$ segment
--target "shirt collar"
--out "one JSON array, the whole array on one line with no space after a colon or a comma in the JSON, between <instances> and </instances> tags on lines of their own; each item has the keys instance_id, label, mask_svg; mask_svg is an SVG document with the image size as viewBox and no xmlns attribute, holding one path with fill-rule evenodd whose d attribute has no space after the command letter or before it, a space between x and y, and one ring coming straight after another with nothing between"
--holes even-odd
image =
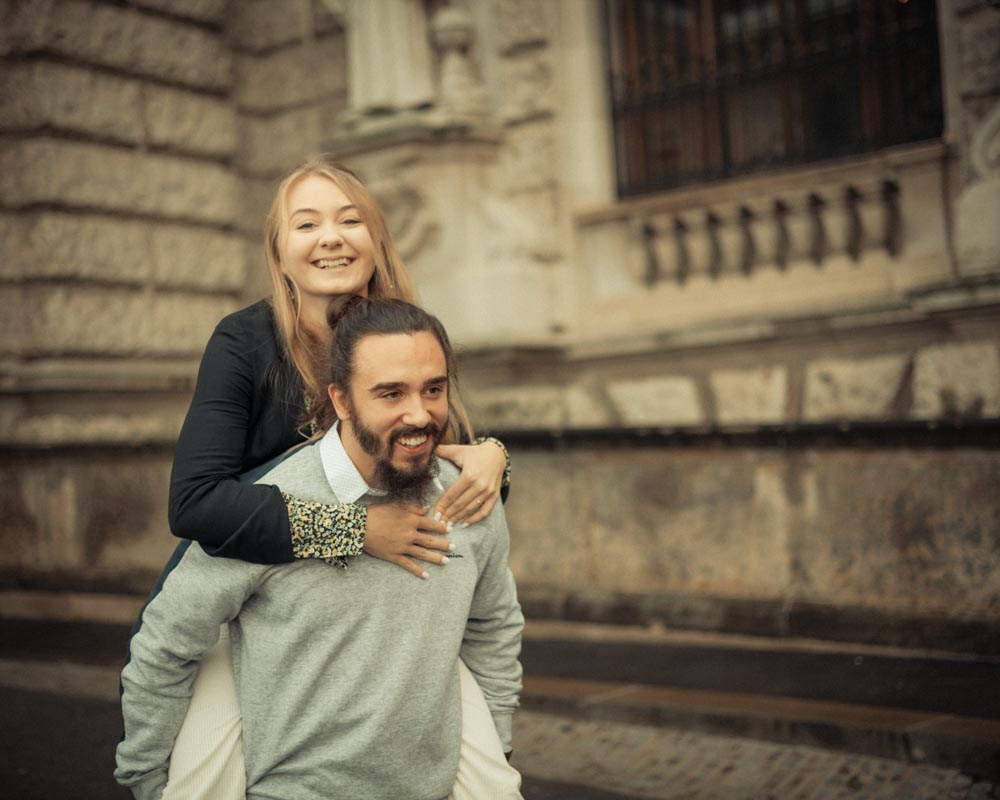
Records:
<instances>
[{"instance_id":1,"label":"shirt collar","mask_svg":"<svg viewBox=\"0 0 1000 800\"><path fill-rule=\"evenodd\" d=\"M368 485L347 453L340 438L338 422L332 426L322 438L319 446L322 466L328 482L339 502L354 503L365 495L384 496L385 492Z\"/></svg>"},{"instance_id":2,"label":"shirt collar","mask_svg":"<svg viewBox=\"0 0 1000 800\"><path fill-rule=\"evenodd\" d=\"M319 448L322 466L329 485L340 502L354 503L366 495L383 498L387 495L386 491L368 485L347 453L340 438L338 421L327 432L320 441ZM438 494L443 494L445 489L438 476L434 476L432 483Z\"/></svg>"}]
</instances>

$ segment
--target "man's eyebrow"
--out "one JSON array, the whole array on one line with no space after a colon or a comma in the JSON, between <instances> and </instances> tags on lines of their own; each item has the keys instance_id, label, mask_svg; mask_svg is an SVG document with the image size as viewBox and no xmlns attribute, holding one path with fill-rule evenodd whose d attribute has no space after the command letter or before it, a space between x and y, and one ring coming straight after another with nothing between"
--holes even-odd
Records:
<instances>
[{"instance_id":1,"label":"man's eyebrow","mask_svg":"<svg viewBox=\"0 0 1000 800\"><path fill-rule=\"evenodd\" d=\"M398 389L405 385L400 381L396 381L394 382L382 382L374 385L369 388L369 392L374 393L382 391Z\"/></svg>"},{"instance_id":2,"label":"man's eyebrow","mask_svg":"<svg viewBox=\"0 0 1000 800\"><path fill-rule=\"evenodd\" d=\"M376 393L384 391L396 390L406 386L405 382L399 381L383 382L375 384L369 388L369 393ZM424 387L442 384L448 382L448 375L442 375L430 379L424 382Z\"/></svg>"}]
</instances>

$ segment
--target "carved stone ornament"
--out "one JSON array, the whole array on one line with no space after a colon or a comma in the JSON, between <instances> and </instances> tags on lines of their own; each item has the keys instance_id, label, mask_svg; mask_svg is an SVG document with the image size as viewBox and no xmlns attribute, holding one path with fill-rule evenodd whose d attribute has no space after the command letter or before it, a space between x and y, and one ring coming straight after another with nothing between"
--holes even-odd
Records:
<instances>
[{"instance_id":1,"label":"carved stone ornament","mask_svg":"<svg viewBox=\"0 0 1000 800\"><path fill-rule=\"evenodd\" d=\"M425 197L413 183L401 178L387 178L372 183L371 190L383 209L395 243L401 257L407 262L416 257L439 230L440 226Z\"/></svg>"},{"instance_id":2,"label":"carved stone ornament","mask_svg":"<svg viewBox=\"0 0 1000 800\"><path fill-rule=\"evenodd\" d=\"M973 135L970 148L970 164L976 176L981 177L997 174L1000 170L1000 101L998 101L976 128Z\"/></svg>"}]
</instances>

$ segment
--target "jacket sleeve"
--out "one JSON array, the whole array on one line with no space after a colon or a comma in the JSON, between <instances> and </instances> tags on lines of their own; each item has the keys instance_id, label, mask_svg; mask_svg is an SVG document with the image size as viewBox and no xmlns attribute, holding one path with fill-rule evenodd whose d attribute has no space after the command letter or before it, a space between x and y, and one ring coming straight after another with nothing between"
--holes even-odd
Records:
<instances>
[{"instance_id":1,"label":"jacket sleeve","mask_svg":"<svg viewBox=\"0 0 1000 800\"><path fill-rule=\"evenodd\" d=\"M277 487L239 481L244 450L247 442L255 387L253 358L254 336L231 317L219 324L209 341L201 363L193 398L178 440L171 477L168 514L171 529L177 537L198 541L208 554L264 564L286 563L293 560L290 526L286 504Z\"/></svg>"},{"instance_id":2,"label":"jacket sleeve","mask_svg":"<svg viewBox=\"0 0 1000 800\"><path fill-rule=\"evenodd\" d=\"M167 782L169 757L187 710L194 680L200 662L219 638L220 626L235 617L252 593L257 579L267 568L228 559L210 558L196 545L192 545L145 609L141 626L130 642L130 657L121 674L122 706L125 733L117 749L115 778L121 784L130 787L137 798L154 800L160 797Z\"/></svg>"},{"instance_id":3,"label":"jacket sleeve","mask_svg":"<svg viewBox=\"0 0 1000 800\"><path fill-rule=\"evenodd\" d=\"M477 583L460 652L460 656L474 676L482 690L505 752L511 751L513 712L517 706L522 684L522 669L518 659L524 620L517 598L514 580L508 565L509 536L503 510L498 504L484 523L496 527L492 534L494 541Z\"/></svg>"}]
</instances>

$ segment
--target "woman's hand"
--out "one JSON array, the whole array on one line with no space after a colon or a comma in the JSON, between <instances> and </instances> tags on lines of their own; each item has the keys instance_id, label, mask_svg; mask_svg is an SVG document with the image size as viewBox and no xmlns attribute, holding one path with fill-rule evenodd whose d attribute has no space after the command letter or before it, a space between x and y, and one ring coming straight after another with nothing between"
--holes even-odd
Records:
<instances>
[{"instance_id":1,"label":"woman's hand","mask_svg":"<svg viewBox=\"0 0 1000 800\"><path fill-rule=\"evenodd\" d=\"M471 525L487 517L500 497L500 489L507 461L502 449L490 441L477 445L439 445L436 451L438 455L451 461L462 470L458 479L440 498L435 508L435 515L439 513L443 521L455 523L460 522Z\"/></svg>"},{"instance_id":2,"label":"woman's hand","mask_svg":"<svg viewBox=\"0 0 1000 800\"><path fill-rule=\"evenodd\" d=\"M447 533L448 527L445 522L432 519L428 515L428 509L399 503L386 503L367 505L367 521L363 548L369 555L397 564L416 576L426 579L429 574L409 557L440 565L448 564L447 552L454 550L454 544L439 535Z\"/></svg>"}]
</instances>

